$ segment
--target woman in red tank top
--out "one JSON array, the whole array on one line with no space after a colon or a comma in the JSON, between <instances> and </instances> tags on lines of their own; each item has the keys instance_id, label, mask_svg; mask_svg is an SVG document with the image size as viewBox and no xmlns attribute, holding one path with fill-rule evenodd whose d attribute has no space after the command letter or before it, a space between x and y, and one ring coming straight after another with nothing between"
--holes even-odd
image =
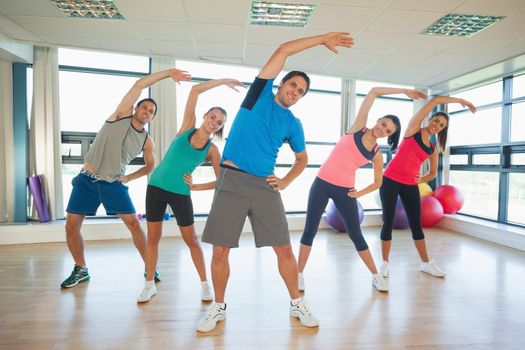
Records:
<instances>
[{"instance_id":1,"label":"woman in red tank top","mask_svg":"<svg viewBox=\"0 0 525 350\"><path fill-rule=\"evenodd\" d=\"M431 140L431 136L437 136L440 150L443 152L446 146L449 116L444 112L437 112L432 115L425 127L420 127L427 115L439 104L458 103L468 108L474 113L477 108L471 103L463 99L444 96L437 96L425 104L419 112L412 117L406 130L402 141L395 156L388 165L383 176L383 180L380 190L383 214L383 224L381 230L382 249L383 261L380 271L384 278L389 276L389 258L395 209L398 195L401 199L406 212L415 246L421 259L421 271L437 277L444 277L444 272L440 270L434 262L429 260L420 218L421 212L418 184L430 181L436 177L438 166L438 154ZM430 171L422 177L420 173L421 165L427 158L430 162Z\"/></svg>"}]
</instances>

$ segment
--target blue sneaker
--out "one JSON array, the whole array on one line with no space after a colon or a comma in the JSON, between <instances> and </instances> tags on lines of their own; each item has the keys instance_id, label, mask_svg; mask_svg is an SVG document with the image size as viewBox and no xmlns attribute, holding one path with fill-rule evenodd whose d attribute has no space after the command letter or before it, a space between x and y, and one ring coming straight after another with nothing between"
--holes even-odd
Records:
<instances>
[{"instance_id":1,"label":"blue sneaker","mask_svg":"<svg viewBox=\"0 0 525 350\"><path fill-rule=\"evenodd\" d=\"M83 268L75 265L73 270L71 274L67 279L62 282L61 287L62 288L70 288L75 286L82 282L86 281L90 279L90 276L87 268Z\"/></svg>"}]
</instances>

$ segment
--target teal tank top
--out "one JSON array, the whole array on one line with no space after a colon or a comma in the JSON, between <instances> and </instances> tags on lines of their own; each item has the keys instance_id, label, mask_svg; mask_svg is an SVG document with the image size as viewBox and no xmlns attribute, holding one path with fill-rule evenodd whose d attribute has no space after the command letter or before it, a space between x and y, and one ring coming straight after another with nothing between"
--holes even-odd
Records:
<instances>
[{"instance_id":1,"label":"teal tank top","mask_svg":"<svg viewBox=\"0 0 525 350\"><path fill-rule=\"evenodd\" d=\"M211 143L209 140L204 147L200 149L196 149L191 145L190 140L196 129L192 128L178 136L173 140L168 150L158 166L152 173L149 180L149 184L170 192L186 195L190 195L190 188L184 181L183 177L185 173L191 173L201 164L205 161Z\"/></svg>"}]
</instances>

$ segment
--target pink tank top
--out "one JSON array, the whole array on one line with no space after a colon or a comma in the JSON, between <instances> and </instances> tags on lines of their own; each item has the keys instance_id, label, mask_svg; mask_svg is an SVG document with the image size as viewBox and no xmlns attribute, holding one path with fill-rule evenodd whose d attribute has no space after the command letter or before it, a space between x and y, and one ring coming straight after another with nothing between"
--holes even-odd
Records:
<instances>
[{"instance_id":1,"label":"pink tank top","mask_svg":"<svg viewBox=\"0 0 525 350\"><path fill-rule=\"evenodd\" d=\"M372 151L368 151L364 146L362 142L362 138L367 129L365 128L355 133L344 135L335 146L327 159L321 166L317 175L319 178L334 185L349 188L353 188L355 184L355 173L360 167L369 162L375 155L380 147L376 144Z\"/></svg>"},{"instance_id":2,"label":"pink tank top","mask_svg":"<svg viewBox=\"0 0 525 350\"><path fill-rule=\"evenodd\" d=\"M421 136L421 132L418 132L410 137L404 138L397 150L396 154L387 166L384 172L384 176L403 184L412 185L417 184L415 179L419 172L422 164L434 151L435 146L432 142L430 147L428 147L423 143Z\"/></svg>"}]
</instances>

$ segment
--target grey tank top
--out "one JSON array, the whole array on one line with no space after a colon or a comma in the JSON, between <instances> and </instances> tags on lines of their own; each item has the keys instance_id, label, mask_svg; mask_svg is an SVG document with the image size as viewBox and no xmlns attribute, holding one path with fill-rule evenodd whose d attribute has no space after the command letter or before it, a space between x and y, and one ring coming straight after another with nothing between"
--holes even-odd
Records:
<instances>
[{"instance_id":1,"label":"grey tank top","mask_svg":"<svg viewBox=\"0 0 525 350\"><path fill-rule=\"evenodd\" d=\"M96 170L97 175L101 177L103 180L111 183L116 180L117 176L125 174L126 166L138 155L142 152L145 143L148 135L146 130L139 131L132 126L131 116L115 121L106 121L96 136L85 158L85 162L93 166Z\"/></svg>"}]
</instances>

